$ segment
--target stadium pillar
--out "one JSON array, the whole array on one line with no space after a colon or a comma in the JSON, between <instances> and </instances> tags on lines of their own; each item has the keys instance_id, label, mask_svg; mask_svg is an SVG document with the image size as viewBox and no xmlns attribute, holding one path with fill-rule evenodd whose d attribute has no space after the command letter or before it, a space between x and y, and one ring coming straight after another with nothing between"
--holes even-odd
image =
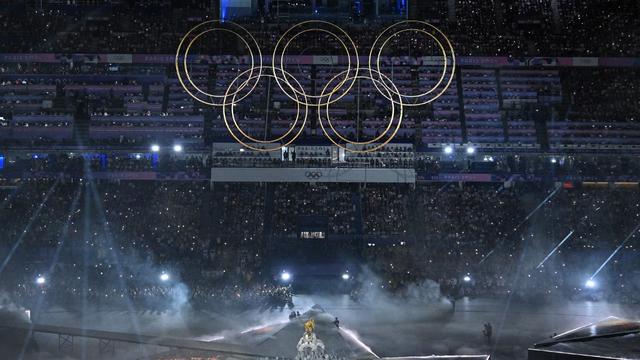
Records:
<instances>
[{"instance_id":1,"label":"stadium pillar","mask_svg":"<svg viewBox=\"0 0 640 360\"><path fill-rule=\"evenodd\" d=\"M550 108L546 107L539 107L535 106L529 109L528 115L532 118L535 125L536 133L537 137L537 141L540 146L542 150L549 150L549 140L548 133L547 122L551 116Z\"/></svg>"},{"instance_id":2,"label":"stadium pillar","mask_svg":"<svg viewBox=\"0 0 640 360\"><path fill-rule=\"evenodd\" d=\"M495 71L495 76L497 84L497 91L499 108L499 112L503 129L503 139L505 142L509 142L509 129L508 122L505 109L504 110L504 105L502 89L501 71L497 68Z\"/></svg>"},{"instance_id":3,"label":"stadium pillar","mask_svg":"<svg viewBox=\"0 0 640 360\"><path fill-rule=\"evenodd\" d=\"M464 108L464 93L462 83L462 79L461 72L460 68L455 69L456 73L456 83L458 96L459 108L459 118L461 130L462 143L468 143L468 135L466 123L466 118Z\"/></svg>"},{"instance_id":4,"label":"stadium pillar","mask_svg":"<svg viewBox=\"0 0 640 360\"><path fill-rule=\"evenodd\" d=\"M494 5L494 9L495 17L496 24L499 24L500 27L504 26L503 21L503 14L504 10L501 5L501 3L500 1L496 1Z\"/></svg>"},{"instance_id":5,"label":"stadium pillar","mask_svg":"<svg viewBox=\"0 0 640 360\"><path fill-rule=\"evenodd\" d=\"M558 30L560 26L560 13L558 4L558 0L551 0L551 3L550 3L553 21L555 29Z\"/></svg>"},{"instance_id":6,"label":"stadium pillar","mask_svg":"<svg viewBox=\"0 0 640 360\"><path fill-rule=\"evenodd\" d=\"M423 18L424 18L424 13L423 15L418 0L410 0L407 7L408 7L408 19L411 20L419 20Z\"/></svg>"},{"instance_id":7,"label":"stadium pillar","mask_svg":"<svg viewBox=\"0 0 640 360\"><path fill-rule=\"evenodd\" d=\"M88 107L86 102L84 98L80 98L76 105L76 110L74 115L73 132L73 137L76 142L84 143L88 140L89 136L90 126L90 117L88 113Z\"/></svg>"},{"instance_id":8,"label":"stadium pillar","mask_svg":"<svg viewBox=\"0 0 640 360\"><path fill-rule=\"evenodd\" d=\"M211 0L210 9L211 14L215 15L213 16L214 20L218 20L220 19L219 14L220 16L220 0Z\"/></svg>"},{"instance_id":9,"label":"stadium pillar","mask_svg":"<svg viewBox=\"0 0 640 360\"><path fill-rule=\"evenodd\" d=\"M204 110L203 119L204 130L203 128L203 140L205 145L208 146L212 144L214 140L213 139L213 129L214 115L214 111L211 107Z\"/></svg>"}]
</instances>

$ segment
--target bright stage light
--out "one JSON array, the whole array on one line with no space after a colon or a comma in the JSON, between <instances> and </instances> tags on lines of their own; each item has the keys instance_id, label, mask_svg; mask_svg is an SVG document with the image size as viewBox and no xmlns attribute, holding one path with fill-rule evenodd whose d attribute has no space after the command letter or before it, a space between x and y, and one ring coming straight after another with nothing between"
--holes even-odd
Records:
<instances>
[{"instance_id":1,"label":"bright stage light","mask_svg":"<svg viewBox=\"0 0 640 360\"><path fill-rule=\"evenodd\" d=\"M466 274L463 278L463 279L465 282L469 282L471 281L471 277L467 275Z\"/></svg>"},{"instance_id":2,"label":"bright stage light","mask_svg":"<svg viewBox=\"0 0 640 360\"><path fill-rule=\"evenodd\" d=\"M164 282L168 281L170 278L169 274L168 274L164 272L160 275L160 280Z\"/></svg>"},{"instance_id":3,"label":"bright stage light","mask_svg":"<svg viewBox=\"0 0 640 360\"><path fill-rule=\"evenodd\" d=\"M160 146L156 144L155 144L151 146L151 151L154 152L159 152L160 150Z\"/></svg>"},{"instance_id":4,"label":"bright stage light","mask_svg":"<svg viewBox=\"0 0 640 360\"><path fill-rule=\"evenodd\" d=\"M36 282L38 285L42 285L46 283L46 279L42 276L40 276L36 278Z\"/></svg>"},{"instance_id":5,"label":"bright stage light","mask_svg":"<svg viewBox=\"0 0 640 360\"><path fill-rule=\"evenodd\" d=\"M178 144L175 144L173 147L174 152L182 152L183 150L183 149L182 145Z\"/></svg>"},{"instance_id":6,"label":"bright stage light","mask_svg":"<svg viewBox=\"0 0 640 360\"><path fill-rule=\"evenodd\" d=\"M284 271L283 273L282 271L281 277L280 275L281 280L287 282L285 281L290 281L292 276L291 275L289 272Z\"/></svg>"},{"instance_id":7,"label":"bright stage light","mask_svg":"<svg viewBox=\"0 0 640 360\"><path fill-rule=\"evenodd\" d=\"M346 273L343 273L342 275L342 279L346 281L350 279L350 275Z\"/></svg>"},{"instance_id":8,"label":"bright stage light","mask_svg":"<svg viewBox=\"0 0 640 360\"><path fill-rule=\"evenodd\" d=\"M445 154L449 155L453 153L453 147L449 145L448 145L446 146L445 146L443 151L444 151Z\"/></svg>"},{"instance_id":9,"label":"bright stage light","mask_svg":"<svg viewBox=\"0 0 640 360\"><path fill-rule=\"evenodd\" d=\"M466 153L469 155L473 155L475 153L476 149L472 146L468 146L466 149Z\"/></svg>"},{"instance_id":10,"label":"bright stage light","mask_svg":"<svg viewBox=\"0 0 640 360\"><path fill-rule=\"evenodd\" d=\"M596 282L592 279L588 279L585 283L585 287L591 289L595 288L597 286Z\"/></svg>"}]
</instances>

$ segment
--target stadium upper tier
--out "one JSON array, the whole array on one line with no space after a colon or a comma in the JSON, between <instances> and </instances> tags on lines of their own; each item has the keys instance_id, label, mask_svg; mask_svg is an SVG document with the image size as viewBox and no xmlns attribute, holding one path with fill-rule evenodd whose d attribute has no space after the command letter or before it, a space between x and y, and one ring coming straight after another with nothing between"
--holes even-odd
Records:
<instances>
[{"instance_id":1,"label":"stadium upper tier","mask_svg":"<svg viewBox=\"0 0 640 360\"><path fill-rule=\"evenodd\" d=\"M638 3L632 0L612 1L559 0L555 1L523 1L501 0L483 3L471 0L416 1L418 9L409 9L409 16L434 23L450 36L460 55L491 56L636 56L640 53ZM0 9L0 39L5 52L101 52L172 53L182 34L198 22L224 14L208 7L217 1L190 2L198 5L177 1L79 1L69 2L67 6L58 1L35 2L39 7L34 6L32 2L9 2ZM300 18L288 11L256 11L254 17L230 19L241 23L249 29L267 52L275 44L274 40ZM371 30L385 27L383 17L359 19L348 11L342 14L330 14L322 10L309 15L315 18L343 21L345 30L364 48L370 46L377 32ZM244 52L244 48L237 43L232 46L221 47L228 51ZM397 54L406 54L406 48L396 48Z\"/></svg>"},{"instance_id":2,"label":"stadium upper tier","mask_svg":"<svg viewBox=\"0 0 640 360\"><path fill-rule=\"evenodd\" d=\"M632 66L615 67L606 63L617 59L596 59L587 67L581 66L578 58L547 58L547 66L537 66L534 58L515 63L504 58L461 58L454 77L445 93L430 105L404 108L402 123L393 141L417 145L462 143L495 144L516 148L559 149L568 146L640 145L640 105L640 70ZM172 55L160 56L151 55L147 61L130 55L112 56L108 55L0 54L0 145L13 145L92 145L148 146L153 143L177 141L201 145L232 140L224 123L221 108L206 106L195 100L183 89L176 76ZM284 94L273 79L261 78L253 92L233 107L238 122L248 134L261 139L272 139L285 133L293 123L297 110L297 105ZM337 132L350 139L359 141L373 139L386 125L390 112L390 102L366 79L355 85L346 96L331 105L329 112ZM402 93L411 94L432 86L438 77L440 68L418 58L384 58L380 70L389 77ZM228 56L189 65L191 78L199 87L215 94L222 94L236 76L248 68L247 59ZM296 65L287 64L287 69L300 83L307 94L319 94L328 79L342 71L344 65L324 63L300 57L306 61ZM304 131L295 144L328 144L322 133L315 109L310 109ZM484 67L471 65L476 59L488 63Z\"/></svg>"}]
</instances>

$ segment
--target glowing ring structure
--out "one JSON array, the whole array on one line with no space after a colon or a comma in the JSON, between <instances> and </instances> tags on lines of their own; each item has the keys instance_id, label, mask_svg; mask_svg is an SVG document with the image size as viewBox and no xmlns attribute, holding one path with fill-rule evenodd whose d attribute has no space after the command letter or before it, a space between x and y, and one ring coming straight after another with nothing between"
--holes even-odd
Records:
<instances>
[{"instance_id":1,"label":"glowing ring structure","mask_svg":"<svg viewBox=\"0 0 640 360\"><path fill-rule=\"evenodd\" d=\"M443 60L442 73L437 83L429 90L421 94L404 94L400 96L410 98L418 98L429 94L438 88L444 79L445 78L448 61L446 54L446 50L440 40L432 34L426 31L419 29L404 29L396 32L387 38L381 46L378 53L378 57L380 57L383 49L386 45L394 36L404 32L413 31L422 33L427 35L433 39L441 50L442 58ZM380 72L380 67L378 63L377 67L377 71ZM406 103L404 104L410 106L410 105Z\"/></svg>"},{"instance_id":2,"label":"glowing ring structure","mask_svg":"<svg viewBox=\"0 0 640 360\"><path fill-rule=\"evenodd\" d=\"M314 103L305 102L303 105L308 106L324 106L331 102L323 102L323 97L329 97L329 95L333 95L351 78L352 80L345 91L332 102L336 102L346 95L352 88L358 75L359 67L359 58L357 48L351 37L342 29L336 25L329 22L318 20L309 20L297 24L286 31L278 40L274 48L272 60L272 68L274 75L278 71L282 72L282 80L296 93L302 96L288 81L284 72L285 70L284 59L286 51L292 41L297 37L309 31L318 31L327 33L331 35L339 41L345 50L348 62L348 66L345 77L330 93L323 95L306 95L307 98L318 100ZM309 24L313 24L326 25L335 29L343 34L348 40L353 50L353 55L356 60L354 75L348 76L352 69L352 55L345 43L339 36L330 30L319 28L313 28L299 31L294 34L284 45L279 56L278 55L282 43L286 36L296 28L305 26ZM277 76L276 82L283 92L291 99L295 101L299 101L289 94L283 87ZM278 69L276 67L277 59L279 59Z\"/></svg>"},{"instance_id":3,"label":"glowing ring structure","mask_svg":"<svg viewBox=\"0 0 640 360\"><path fill-rule=\"evenodd\" d=\"M426 22L414 20L407 20L391 25L381 32L375 40L370 50L368 65L371 77L373 77L374 63L378 74L382 74L381 70L380 61L381 54L384 47L390 39L396 35L406 31L415 31L427 34L433 38L440 47L443 54L443 69L441 78L435 86L428 91L421 94L398 94L406 99L416 99L429 96L426 100L422 99L413 102L407 101L403 104L406 106L420 106L428 104L440 97L450 86L455 74L456 59L455 58L455 52L450 41L444 33L436 27ZM440 35L447 44L447 48L452 61L450 68L451 69L447 83L436 95L428 96L440 86L447 72L448 58L446 49L440 40L435 36ZM393 31L396 27L409 24L409 28L397 30ZM374 51L378 46L378 51L374 62ZM385 36L388 36L379 47L378 44ZM420 27L426 27L437 35L434 35L429 31ZM391 91L384 82L380 83ZM391 35L384 35L392 31Z\"/></svg>"},{"instance_id":4,"label":"glowing ring structure","mask_svg":"<svg viewBox=\"0 0 640 360\"><path fill-rule=\"evenodd\" d=\"M402 98L395 84L384 74L378 73L382 81L373 77L365 75L358 75L355 80L360 79L367 79L372 81L381 83L385 80L389 82L395 91L388 91L389 97L393 94L398 96L398 101L391 100L392 108L392 113L386 129L382 133L372 140L362 142L352 141L345 138L335 129L331 123L329 112L329 106L332 102L327 102L326 106L326 119L327 123L336 136L346 144L341 144L332 137L328 132L323 122L321 108L318 108L318 120L322 130L326 137L335 145L350 152L359 153L366 153L375 151L385 146L394 138L401 126L403 115L403 107ZM375 144L375 146L368 148L366 146L377 142L389 133L391 129L396 111L395 106L399 105L397 123L393 132L387 139L380 143ZM344 71L333 77L323 89L322 94L324 93L331 82L346 71ZM350 144L357 147L364 146L364 150L350 148L345 145ZM332 95L329 94L329 101Z\"/></svg>"},{"instance_id":5,"label":"glowing ring structure","mask_svg":"<svg viewBox=\"0 0 640 360\"><path fill-rule=\"evenodd\" d=\"M270 140L262 140L256 139L245 133L240 127L237 122L233 108L239 102L235 99L237 95L238 91L233 93L229 93L232 88L232 85L236 82L248 72L254 69L247 69L236 77L231 83L227 89L223 102L223 106L222 113L224 122L231 136L242 145L250 149L263 152L271 151L275 151L287 146L297 139L302 133L306 125L308 113L308 106L304 105L307 101L296 101L297 107L296 119L293 124L286 133L278 138ZM273 144L278 143L288 136L295 128L299 120L300 106L304 106L304 117L300 128L294 136L283 144L281 143L274 147L266 148L262 148L247 144L236 135L229 124L227 116L227 108L231 106L231 116L233 123L233 127L245 138L259 144ZM242 84L245 84L255 78L266 77L277 79L278 75L266 73L261 70L260 74L252 76ZM290 76L298 86L304 97L304 88L291 74L284 72L285 76ZM227 101L231 95L231 101ZM248 91L253 91L253 88ZM243 98L247 96L246 94Z\"/></svg>"},{"instance_id":6,"label":"glowing ring structure","mask_svg":"<svg viewBox=\"0 0 640 360\"><path fill-rule=\"evenodd\" d=\"M251 33L238 24L228 21L210 20L197 25L189 30L181 40L176 53L175 66L178 80L187 93L196 100L210 106L222 107L223 120L231 136L243 146L256 151L275 151L287 146L297 139L304 131L307 120L309 106L317 107L319 123L324 135L335 145L350 152L361 153L373 152L385 146L395 137L401 126L404 106L421 106L432 102L441 96L450 86L454 77L456 62L453 46L445 34L436 27L423 21L408 20L397 23L386 28L377 36L370 50L368 64L369 75L359 75L361 69L356 45L352 39L343 29L329 22L317 20L304 21L288 29L278 40L274 48L271 69L271 73L265 72L268 67L262 65L262 55L260 47ZM381 71L380 61L383 49L394 36L411 31L419 32L432 38L438 46L442 55L442 73L437 83L429 90L420 94L402 94L392 80ZM210 94L202 90L193 82L189 73L187 61L191 47L201 36L214 31L228 32L237 36L249 50L252 65L246 70L239 73L231 82L223 95ZM345 51L348 62L347 69L332 77L323 88L320 95L306 95L304 88L296 78L285 70L285 55L288 48L295 39L303 34L312 31L317 31L329 34L339 42ZM340 134L331 123L329 106L347 95L357 81L362 79L371 80L380 94L392 103L391 114L387 126L381 134L368 141L351 141ZM298 106L293 125L280 137L270 140L262 140L252 137L243 130L236 120L234 106L249 96L254 90L262 77L274 78L281 91ZM299 124L301 106L304 106L304 120ZM230 125L227 113L229 106L233 125ZM450 72L446 85L442 85L450 66ZM340 77L344 77L333 88L332 84ZM322 106L325 106L326 120L322 116ZM267 144L275 145L267 148L258 146ZM329 134L325 120L334 135ZM303 28L309 25L320 25L313 28ZM260 59L256 66L255 52ZM355 68L352 64L352 56L355 56ZM292 135L298 124L300 128ZM239 95L244 89L248 93ZM398 122L393 129L394 121ZM349 41L344 41L341 35ZM244 142L251 141L253 145ZM439 92L433 95L440 88Z\"/></svg>"},{"instance_id":7,"label":"glowing ring structure","mask_svg":"<svg viewBox=\"0 0 640 360\"><path fill-rule=\"evenodd\" d=\"M255 39L248 30L237 24L229 21L210 20L199 24L190 29L182 38L178 46L175 59L175 66L178 79L182 86L188 94L196 100L206 105L221 107L223 103L214 101L214 99L224 99L226 95L219 95L207 93L194 84L189 73L187 60L190 49L195 42L203 35L209 32L216 31L222 31L229 32L240 38L249 50L251 58L251 64L249 77L253 77L253 72L257 67L262 73L262 54L260 47ZM258 83L259 78L257 78L250 91L243 97L236 101L240 101L249 95ZM255 66L255 55L251 43L257 50L259 65ZM240 92L249 83L249 79L240 85L236 92ZM184 43L193 34L195 34L188 43L182 55ZM240 29L241 32L227 28L221 26L234 26ZM200 31L201 26L214 26ZM245 34L250 40L248 42L240 32ZM193 89L188 86L183 78L183 73L188 83ZM208 97L209 99L202 99L198 94ZM179 61L182 56L182 62Z\"/></svg>"},{"instance_id":8,"label":"glowing ring structure","mask_svg":"<svg viewBox=\"0 0 640 360\"><path fill-rule=\"evenodd\" d=\"M386 129L377 137L371 140L362 142L358 142L349 140L341 135L333 126L330 119L329 108L328 104L325 108L326 110L326 117L328 125L335 134L339 138L343 141L349 143L353 145L368 145L374 143L378 141L383 137L384 137L391 127L395 114L396 109L395 102L392 102L390 121L389 122ZM380 81L377 79L360 75L358 78L361 79L368 79L375 83ZM395 85L386 75L382 74L381 77L383 77L393 85L396 90L395 94L398 94L397 88ZM335 78L341 74L341 73L333 77L323 89L323 93L329 85ZM385 88L384 89L388 95L384 98L390 99L392 93ZM319 109L318 114L319 118L319 122L323 127L321 115L321 111ZM383 92L379 90L379 92ZM402 112L402 106L401 109ZM401 116L400 119L401 122Z\"/></svg>"},{"instance_id":9,"label":"glowing ring structure","mask_svg":"<svg viewBox=\"0 0 640 360\"><path fill-rule=\"evenodd\" d=\"M190 50L194 42L200 38L204 34L214 31L226 31L231 33L237 35L236 33L227 29L221 29L211 28L203 31L197 35L191 40L186 48L183 58L183 64L185 71L185 75L190 85L196 90L200 93L206 96L211 97L223 97L220 95L210 94L202 90L195 84L194 84L188 71L188 67L187 60ZM240 38L250 51L251 55L252 53L248 43L244 38L240 37ZM255 68L254 59L252 55L251 62L251 69ZM244 86L238 89L239 92Z\"/></svg>"}]
</instances>

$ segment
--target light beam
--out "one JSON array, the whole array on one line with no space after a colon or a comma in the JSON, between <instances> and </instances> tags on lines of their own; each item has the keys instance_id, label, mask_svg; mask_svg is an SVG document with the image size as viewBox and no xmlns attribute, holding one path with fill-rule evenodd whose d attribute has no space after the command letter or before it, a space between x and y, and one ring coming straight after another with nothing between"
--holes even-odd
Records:
<instances>
[{"instance_id":1,"label":"light beam","mask_svg":"<svg viewBox=\"0 0 640 360\"><path fill-rule=\"evenodd\" d=\"M567 234L561 242L544 258L539 264L536 268L537 269L541 267L546 261L546 260L554 254L564 243L566 241L574 234L574 230L571 230L569 234Z\"/></svg>"},{"instance_id":2,"label":"light beam","mask_svg":"<svg viewBox=\"0 0 640 360\"><path fill-rule=\"evenodd\" d=\"M1 274L15 253L17 249L21 244L25 236L29 231L33 223L38 217L41 211L44 207L52 193L54 192L59 182L59 179L54 182L54 183L46 194L44 198L34 213L29 219L27 224L17 240L14 244L6 257L3 262L0 266L0 274Z\"/></svg>"},{"instance_id":3,"label":"light beam","mask_svg":"<svg viewBox=\"0 0 640 360\"><path fill-rule=\"evenodd\" d=\"M590 278L590 280L594 279L598 274L607 264L617 253L633 236L640 227L640 224L638 224L625 239L611 254L596 271Z\"/></svg>"},{"instance_id":4,"label":"light beam","mask_svg":"<svg viewBox=\"0 0 640 360\"><path fill-rule=\"evenodd\" d=\"M62 248L69 233L69 228L73 214L77 211L81 194L81 186L80 184L74 196L69 212L67 216L67 220L64 225L51 263L48 269L47 273L50 277L55 272L55 268L58 262ZM24 356L33 335L33 324L38 321L34 317L33 321L29 322L29 328L18 359L23 359ZM41 309L44 303L45 294L41 292L38 296L37 302L33 313L35 317L39 317ZM42 284L47 280L42 276Z\"/></svg>"},{"instance_id":5,"label":"light beam","mask_svg":"<svg viewBox=\"0 0 640 360\"><path fill-rule=\"evenodd\" d=\"M362 341L359 338L353 331L343 327L341 327L338 329L350 338L357 344L372 355L377 359L381 358L380 357L372 351L372 349Z\"/></svg>"},{"instance_id":6,"label":"light beam","mask_svg":"<svg viewBox=\"0 0 640 360\"><path fill-rule=\"evenodd\" d=\"M514 233L525 223L544 205L561 189L561 186L559 185L541 202L515 227L512 233ZM505 240L507 237L506 235L487 255L482 258L478 265L482 264L485 260L489 258L495 251Z\"/></svg>"}]
</instances>

